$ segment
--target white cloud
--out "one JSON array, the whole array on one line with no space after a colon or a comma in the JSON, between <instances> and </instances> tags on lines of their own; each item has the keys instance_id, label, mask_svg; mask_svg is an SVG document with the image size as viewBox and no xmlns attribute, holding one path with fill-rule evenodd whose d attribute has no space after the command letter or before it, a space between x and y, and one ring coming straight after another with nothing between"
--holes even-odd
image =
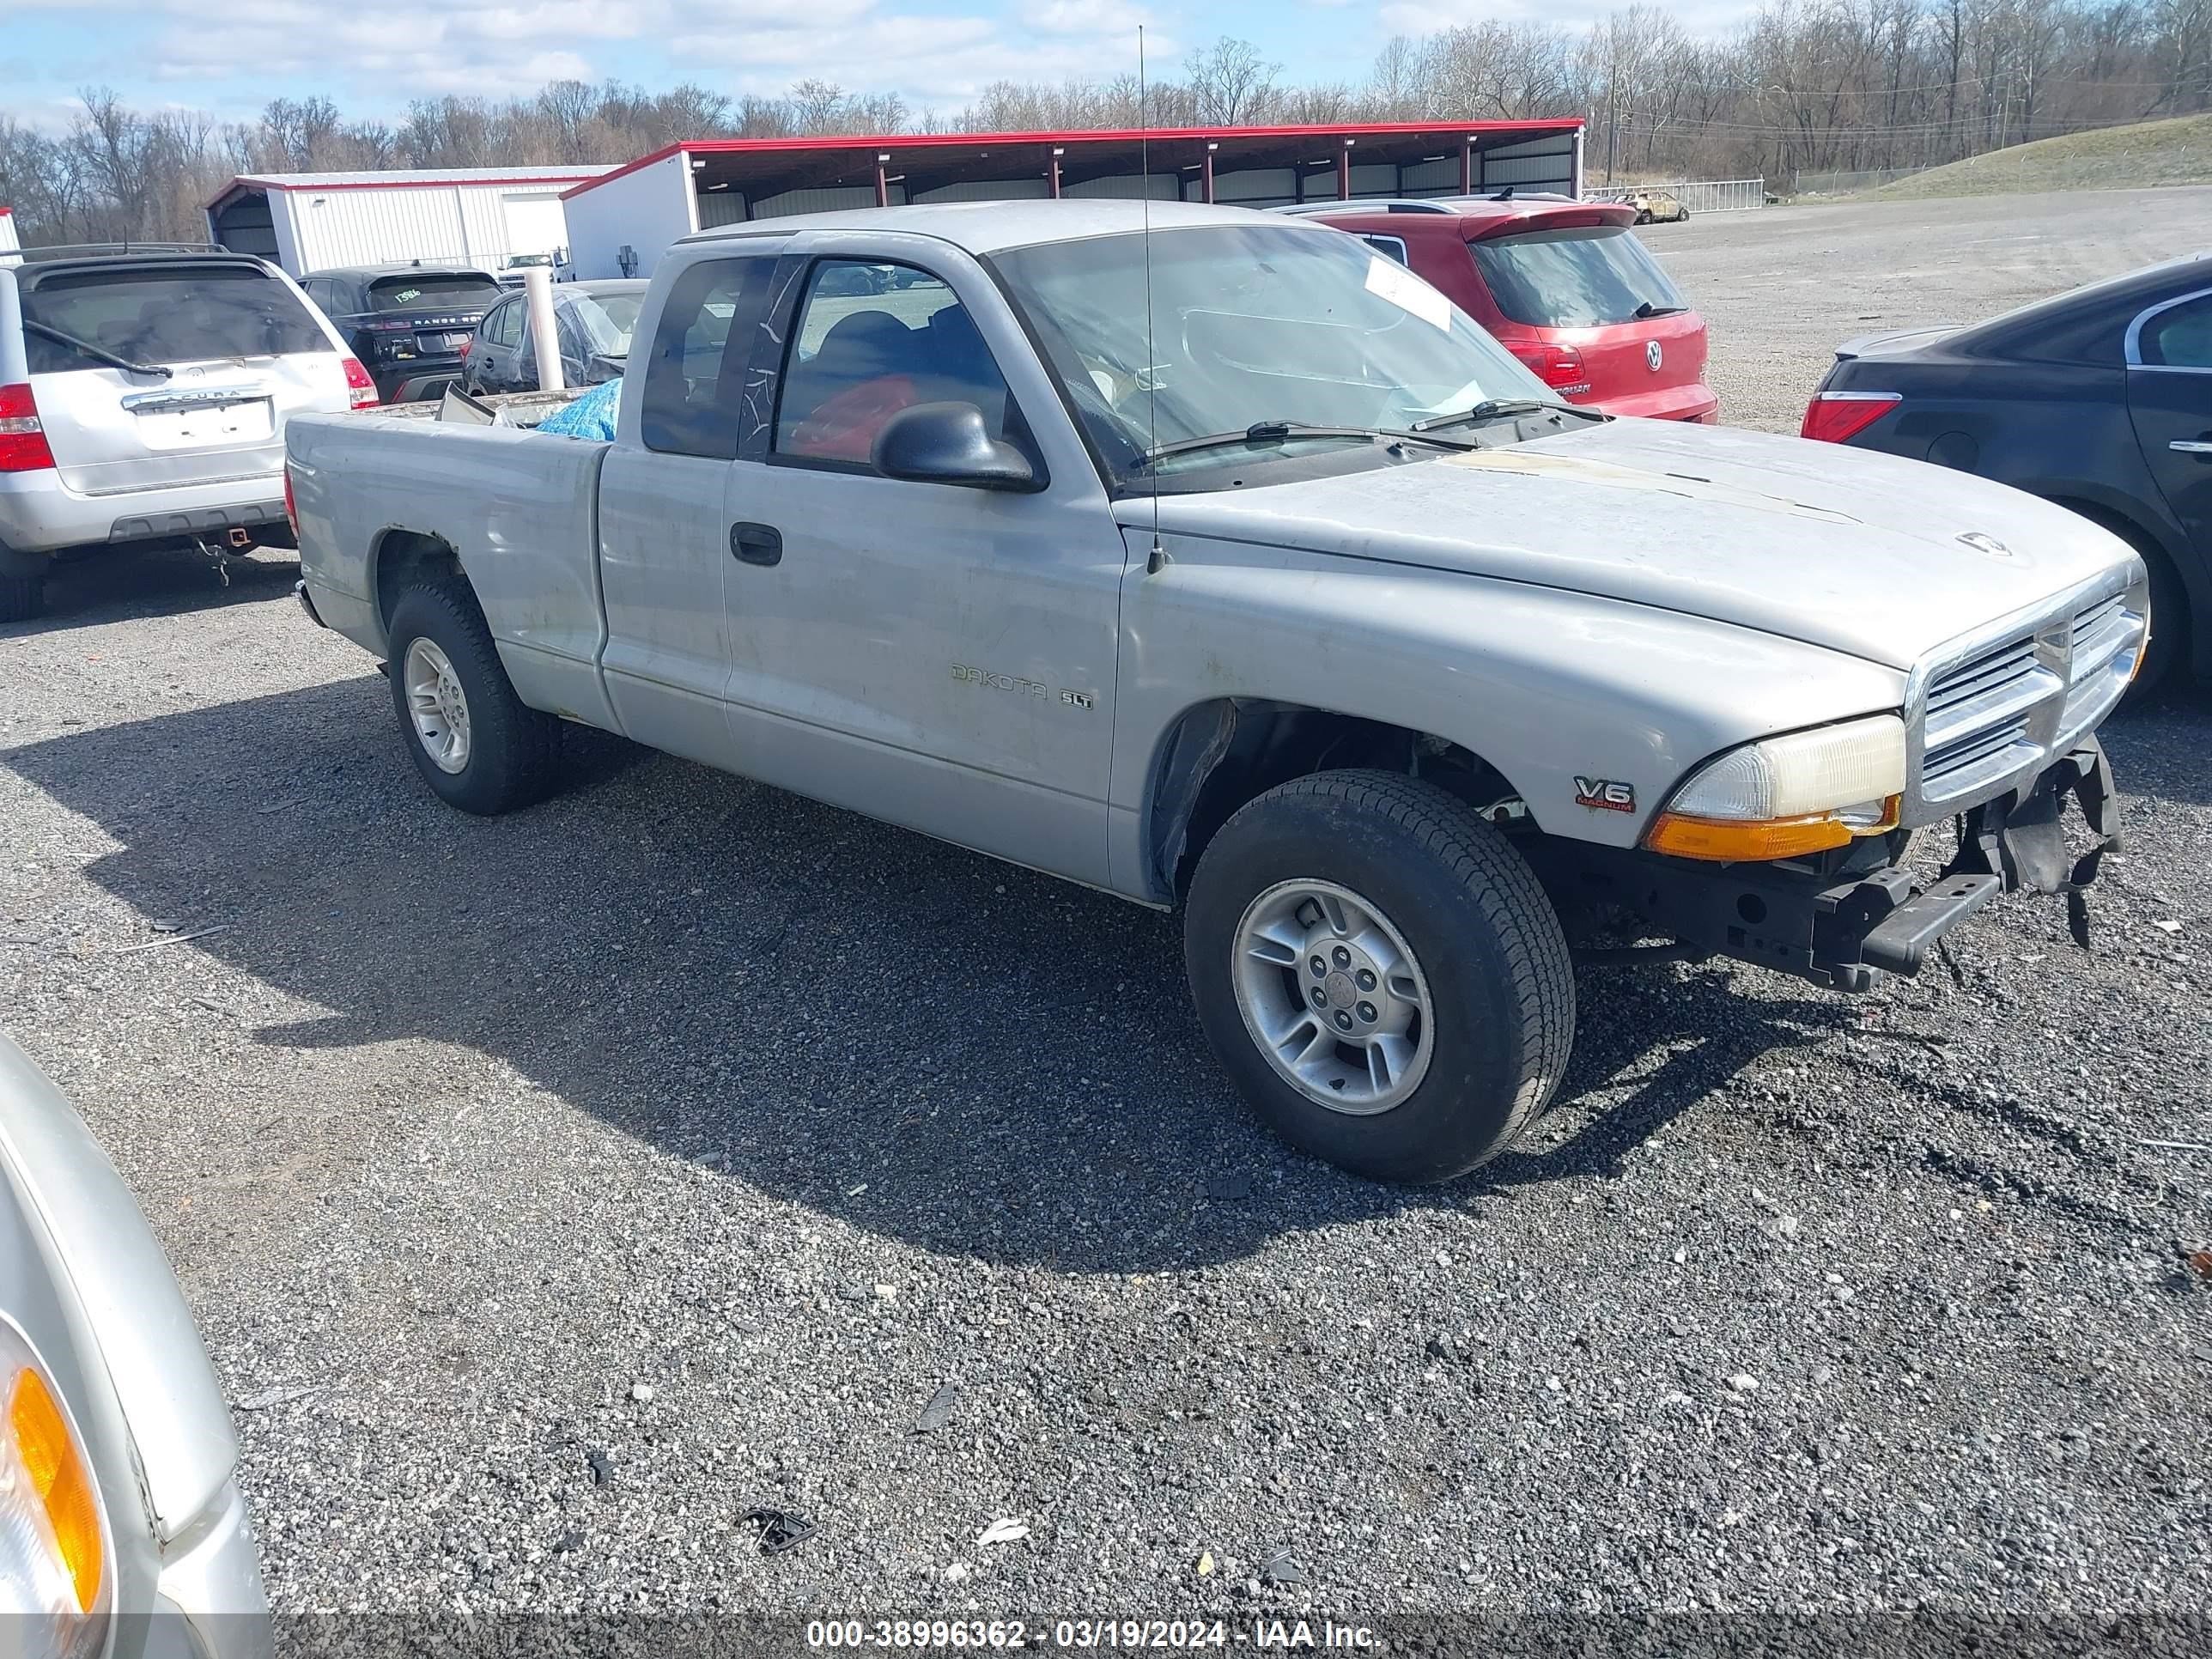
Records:
<instances>
[{"instance_id":1,"label":"white cloud","mask_svg":"<svg viewBox=\"0 0 2212 1659\"><path fill-rule=\"evenodd\" d=\"M498 97L529 93L553 78L604 79L608 70L593 60L617 45L642 47L719 89L775 94L807 76L837 82L854 91L897 91L921 106L964 101L996 79L1103 78L1124 60L1134 69L1137 25L1150 15L1135 0L1047 0L1032 10L1016 0L981 0L969 15L902 13L899 0L733 0L717 7L687 0L432 0L396 11L331 5L321 0L44 0L43 14L88 27L87 11L131 12L151 37L137 68L178 86L247 79L276 87L296 83L351 109L448 93ZM1177 48L1156 34L1148 44L1164 63Z\"/></svg>"}]
</instances>

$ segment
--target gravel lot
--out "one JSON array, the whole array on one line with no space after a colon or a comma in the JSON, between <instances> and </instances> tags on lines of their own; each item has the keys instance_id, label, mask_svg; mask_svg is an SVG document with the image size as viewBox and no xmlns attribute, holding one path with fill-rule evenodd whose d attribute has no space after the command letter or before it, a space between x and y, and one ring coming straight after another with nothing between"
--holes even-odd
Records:
<instances>
[{"instance_id":1,"label":"gravel lot","mask_svg":"<svg viewBox=\"0 0 2212 1659\"><path fill-rule=\"evenodd\" d=\"M2212 708L2172 700L2109 728L2132 847L2092 896L2098 948L2075 952L2055 901L2008 900L1962 937L1961 969L1850 1000L1747 968L1587 971L1578 1055L1557 1111L1480 1180L1437 1192L1378 1189L1291 1155L1246 1120L1200 1047L1170 919L610 740L585 744L574 790L517 818L477 823L440 808L405 765L381 679L289 603L290 565L259 558L221 588L194 559L151 556L73 572L44 624L0 629L0 1019L80 1104L168 1247L234 1405L270 1591L281 1609L792 1609L1005 1613L1310 1607L1326 1613L1947 1608L2003 1613L2212 1607L2211 1301L2176 1255L2211 1234ZM1711 323L1726 415L1791 428L1834 341L1873 328L1978 313L2212 240L2212 191L1784 210L1650 234ZM821 1530L790 1554L764 1558L737 1517L756 1504L804 1509ZM958 1397L934 1433L915 1421L945 1383ZM1029 1536L979 1547L1002 1516Z\"/></svg>"}]
</instances>

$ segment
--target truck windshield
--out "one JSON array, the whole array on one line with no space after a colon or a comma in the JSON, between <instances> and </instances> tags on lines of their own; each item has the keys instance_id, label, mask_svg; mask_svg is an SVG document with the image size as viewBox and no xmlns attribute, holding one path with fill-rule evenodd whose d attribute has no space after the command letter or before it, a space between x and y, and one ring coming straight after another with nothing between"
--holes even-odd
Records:
<instances>
[{"instance_id":1,"label":"truck windshield","mask_svg":"<svg viewBox=\"0 0 2212 1659\"><path fill-rule=\"evenodd\" d=\"M485 310L498 301L505 292L492 278L477 273L425 271L377 280L368 287L368 304L376 312Z\"/></svg>"},{"instance_id":2,"label":"truck windshield","mask_svg":"<svg viewBox=\"0 0 2212 1659\"><path fill-rule=\"evenodd\" d=\"M1283 451L1340 441L1345 429L1391 431L1494 400L1559 400L1491 337L1419 277L1348 234L1296 222L1278 225L1167 228L1151 235L1149 328L1146 238L1131 233L1010 250L991 260L1042 346L1045 358L1118 482L1212 468L1247 467L1267 458L1232 445L1191 445L1213 434L1284 431Z\"/></svg>"},{"instance_id":3,"label":"truck windshield","mask_svg":"<svg viewBox=\"0 0 2212 1659\"><path fill-rule=\"evenodd\" d=\"M1595 326L1622 323L1687 308L1685 301L1653 256L1625 226L1561 228L1484 240L1470 245L1481 278L1505 318L1531 326L1552 328Z\"/></svg>"},{"instance_id":4,"label":"truck windshield","mask_svg":"<svg viewBox=\"0 0 2212 1659\"><path fill-rule=\"evenodd\" d=\"M140 363L171 363L329 351L333 349L302 305L283 283L249 266L210 264L183 272L175 267L117 268L52 273L25 287L20 296L24 320L54 332L24 331L30 373L62 373L103 366L67 340L88 343L109 356Z\"/></svg>"}]
</instances>

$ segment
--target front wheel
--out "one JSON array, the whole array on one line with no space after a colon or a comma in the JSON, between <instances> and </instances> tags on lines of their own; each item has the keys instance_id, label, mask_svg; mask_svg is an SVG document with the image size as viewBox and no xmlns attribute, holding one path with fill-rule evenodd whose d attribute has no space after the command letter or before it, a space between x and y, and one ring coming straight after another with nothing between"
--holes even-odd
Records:
<instances>
[{"instance_id":1,"label":"front wheel","mask_svg":"<svg viewBox=\"0 0 2212 1659\"><path fill-rule=\"evenodd\" d=\"M441 799L462 811L494 816L531 805L549 793L557 777L559 720L522 703L508 679L473 592L463 582L447 581L410 586L395 605L389 632L389 679L404 740L420 774Z\"/></svg>"},{"instance_id":2,"label":"front wheel","mask_svg":"<svg viewBox=\"0 0 2212 1659\"><path fill-rule=\"evenodd\" d=\"M1186 963L1199 1016L1212 1049L1258 1114L1291 1143L1361 1176L1403 1183L1447 1180L1503 1152L1550 1099L1565 1069L1576 1023L1569 948L1550 902L1527 863L1500 832L1438 787L1387 772L1331 772L1292 781L1249 802L1212 839L1193 879L1186 917Z\"/></svg>"}]
</instances>

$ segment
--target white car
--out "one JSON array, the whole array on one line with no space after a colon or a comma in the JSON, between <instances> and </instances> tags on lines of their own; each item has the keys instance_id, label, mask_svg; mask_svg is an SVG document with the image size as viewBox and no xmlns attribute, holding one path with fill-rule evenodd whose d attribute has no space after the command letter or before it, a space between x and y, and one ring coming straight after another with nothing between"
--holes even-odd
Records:
<instances>
[{"instance_id":1,"label":"white car","mask_svg":"<svg viewBox=\"0 0 2212 1659\"><path fill-rule=\"evenodd\" d=\"M0 1652L28 1659L262 1659L272 1651L270 1622L243 1500L234 1479L239 1453L222 1393L167 1261L117 1172L74 1110L16 1046L0 1036Z\"/></svg>"},{"instance_id":2,"label":"white car","mask_svg":"<svg viewBox=\"0 0 2212 1659\"><path fill-rule=\"evenodd\" d=\"M379 400L373 380L331 324L282 270L261 259L220 252L33 249L21 264L0 269L0 623L36 616L55 557L109 546L185 539L220 556L291 541L282 498L284 424L295 413L346 411Z\"/></svg>"}]
</instances>

